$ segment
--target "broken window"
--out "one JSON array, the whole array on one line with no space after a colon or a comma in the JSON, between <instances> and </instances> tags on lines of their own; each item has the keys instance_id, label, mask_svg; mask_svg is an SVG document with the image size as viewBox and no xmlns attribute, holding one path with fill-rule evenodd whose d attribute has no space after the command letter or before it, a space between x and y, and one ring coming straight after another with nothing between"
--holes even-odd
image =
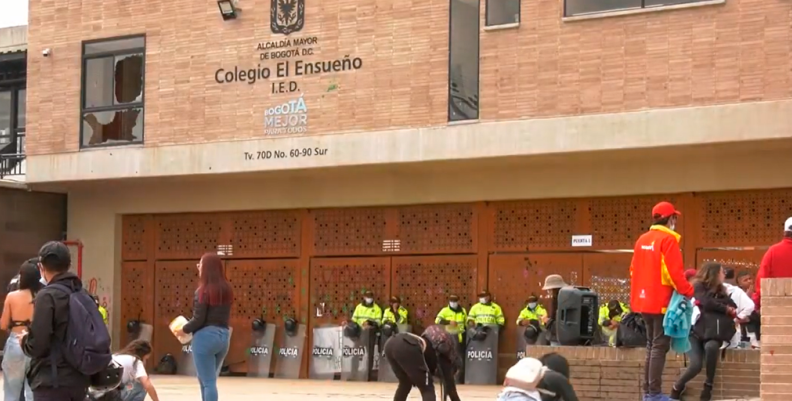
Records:
<instances>
[{"instance_id":1,"label":"broken window","mask_svg":"<svg viewBox=\"0 0 792 401\"><path fill-rule=\"evenodd\" d=\"M145 37L128 38L90 42L83 45L83 79L81 143L83 147L105 145L143 143Z\"/></svg>"}]
</instances>

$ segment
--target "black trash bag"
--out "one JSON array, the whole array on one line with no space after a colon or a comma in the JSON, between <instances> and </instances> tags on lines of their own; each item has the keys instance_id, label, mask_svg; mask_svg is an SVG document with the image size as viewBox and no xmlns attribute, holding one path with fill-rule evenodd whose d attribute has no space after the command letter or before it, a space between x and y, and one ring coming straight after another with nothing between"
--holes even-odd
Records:
<instances>
[{"instance_id":1,"label":"black trash bag","mask_svg":"<svg viewBox=\"0 0 792 401\"><path fill-rule=\"evenodd\" d=\"M154 370L159 374L168 375L175 375L177 371L177 363L175 358L172 354L168 353L162 357L160 361Z\"/></svg>"},{"instance_id":2,"label":"black trash bag","mask_svg":"<svg viewBox=\"0 0 792 401\"><path fill-rule=\"evenodd\" d=\"M647 341L645 324L640 314L634 313L628 313L622 320L617 331L616 340L616 346L619 347L631 348L646 347Z\"/></svg>"}]
</instances>

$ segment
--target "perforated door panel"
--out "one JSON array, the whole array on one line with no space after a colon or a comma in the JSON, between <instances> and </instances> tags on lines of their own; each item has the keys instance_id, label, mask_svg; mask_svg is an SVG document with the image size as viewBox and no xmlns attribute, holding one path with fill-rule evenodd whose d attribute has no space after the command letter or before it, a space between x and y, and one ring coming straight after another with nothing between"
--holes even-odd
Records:
<instances>
[{"instance_id":1,"label":"perforated door panel","mask_svg":"<svg viewBox=\"0 0 792 401\"><path fill-rule=\"evenodd\" d=\"M568 284L579 284L583 274L582 254L562 253L539 253L535 254L512 254L490 255L489 260L488 285L494 301L501 306L506 319L505 335L500 337L500 344L499 353L502 357L510 360L516 357L516 336L511 334L515 330L516 320L522 308L526 307L526 300L532 294L540 297L540 303L549 310L551 305L547 292L542 290L546 276L559 273Z\"/></svg>"},{"instance_id":2,"label":"perforated door panel","mask_svg":"<svg viewBox=\"0 0 792 401\"><path fill-rule=\"evenodd\" d=\"M344 320L348 320L352 315L356 306L362 301L362 293L366 290L372 290L375 295L375 301L382 307L386 305L390 292L391 257L362 257L360 258L313 258L310 263L310 308L309 312L312 328L322 324L338 324Z\"/></svg>"},{"instance_id":3,"label":"perforated door panel","mask_svg":"<svg viewBox=\"0 0 792 401\"><path fill-rule=\"evenodd\" d=\"M783 222L792 215L792 188L782 190L768 190L696 194L699 211L702 220L699 240L697 246L701 248L758 246L769 246L779 241L783 234Z\"/></svg>"},{"instance_id":4,"label":"perforated door panel","mask_svg":"<svg viewBox=\"0 0 792 401\"><path fill-rule=\"evenodd\" d=\"M348 209L331 209L311 210L310 215L312 224L314 255L373 255L383 253L383 240L388 239L387 233L386 212L385 208L350 208Z\"/></svg>"},{"instance_id":5,"label":"perforated door panel","mask_svg":"<svg viewBox=\"0 0 792 401\"><path fill-rule=\"evenodd\" d=\"M589 253L583 255L583 264L584 270L583 277L583 283L598 293L600 304L604 304L614 299L621 301L629 305L630 299L630 290L631 286L629 269L632 258L632 253Z\"/></svg>"},{"instance_id":6,"label":"perforated door panel","mask_svg":"<svg viewBox=\"0 0 792 401\"><path fill-rule=\"evenodd\" d=\"M141 261L147 259L148 240L152 237L146 229L146 223L150 216L142 215L125 215L122 219L122 260L127 261Z\"/></svg>"},{"instance_id":7,"label":"perforated door panel","mask_svg":"<svg viewBox=\"0 0 792 401\"><path fill-rule=\"evenodd\" d=\"M247 356L246 351L251 343L251 323L256 318L263 317L265 322L275 324L278 328L278 332L282 331L284 318L289 317L298 318L297 313L299 298L297 287L300 279L297 259L285 260L232 260L226 262L226 274L234 292L235 302L232 309L231 324L234 329L234 340L229 351L228 362L234 364L235 371L245 367L240 361L246 361Z\"/></svg>"},{"instance_id":8,"label":"perforated door panel","mask_svg":"<svg viewBox=\"0 0 792 401\"><path fill-rule=\"evenodd\" d=\"M155 256L157 260L180 260L193 259L197 261L205 252L215 252L220 241L220 235L222 228L220 214L178 214L157 216L156 229L156 251Z\"/></svg>"},{"instance_id":9,"label":"perforated door panel","mask_svg":"<svg viewBox=\"0 0 792 401\"><path fill-rule=\"evenodd\" d=\"M122 262L121 279L122 283L121 290L121 339L120 344L127 344L129 341L129 337L125 328L128 321L135 319L139 319L148 324L153 324L154 320L154 301L151 296L154 285L154 272L153 267L146 262Z\"/></svg>"},{"instance_id":10,"label":"perforated door panel","mask_svg":"<svg viewBox=\"0 0 792 401\"><path fill-rule=\"evenodd\" d=\"M301 220L299 214L295 211L250 211L252 212L226 213L223 218L229 220L231 229L230 236L230 242L232 246L232 253L230 258L264 258L287 257L299 257L300 253Z\"/></svg>"},{"instance_id":11,"label":"perforated door panel","mask_svg":"<svg viewBox=\"0 0 792 401\"><path fill-rule=\"evenodd\" d=\"M397 209L398 231L396 237L399 241L400 253L417 254L427 254L474 253L477 249L477 237L478 215L476 208L471 204L447 204L445 205L428 205L401 207Z\"/></svg>"},{"instance_id":12,"label":"perforated door panel","mask_svg":"<svg viewBox=\"0 0 792 401\"><path fill-rule=\"evenodd\" d=\"M652 195L654 196L593 198L588 201L589 207L589 223L593 236L593 244L592 249L633 249L635 242L642 234L646 232L653 223L651 211L654 205L662 201L672 202L679 209L678 197L667 195ZM675 229L681 233L685 219L683 215Z\"/></svg>"},{"instance_id":13,"label":"perforated door panel","mask_svg":"<svg viewBox=\"0 0 792 401\"><path fill-rule=\"evenodd\" d=\"M760 249L747 249L743 250L698 250L696 256L697 267L700 267L706 263L711 262L721 263L726 268L733 268L735 271L735 275L742 271L749 271L754 278L758 272L761 262L766 250Z\"/></svg>"},{"instance_id":14,"label":"perforated door panel","mask_svg":"<svg viewBox=\"0 0 792 401\"><path fill-rule=\"evenodd\" d=\"M180 344L169 330L168 323L181 314L188 319L192 318L194 296L198 281L197 261L161 261L156 263L155 285L154 298L155 302L154 337L155 346L154 358L158 361L166 352L178 356L181 348Z\"/></svg>"},{"instance_id":15,"label":"perforated door panel","mask_svg":"<svg viewBox=\"0 0 792 401\"><path fill-rule=\"evenodd\" d=\"M440 310L448 304L447 297L452 294L460 296L460 302L467 310L475 300L477 272L477 255L468 256L438 256L394 257L392 261L393 270L392 281L392 294L401 297L403 306L407 308L410 316L409 320L413 327L414 332L420 332L429 325L434 324L435 318Z\"/></svg>"},{"instance_id":16,"label":"perforated door panel","mask_svg":"<svg viewBox=\"0 0 792 401\"><path fill-rule=\"evenodd\" d=\"M492 246L491 251L499 252L506 251L529 251L566 249L570 247L572 234L576 234L576 222L578 210L578 201L570 200L547 200L508 202L492 202L489 209L492 214Z\"/></svg>"}]
</instances>

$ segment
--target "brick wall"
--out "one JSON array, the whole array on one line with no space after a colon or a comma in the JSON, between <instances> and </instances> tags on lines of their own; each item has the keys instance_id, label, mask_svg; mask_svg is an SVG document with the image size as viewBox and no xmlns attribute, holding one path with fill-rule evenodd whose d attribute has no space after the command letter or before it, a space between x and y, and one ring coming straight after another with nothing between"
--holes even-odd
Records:
<instances>
[{"instance_id":1,"label":"brick wall","mask_svg":"<svg viewBox=\"0 0 792 401\"><path fill-rule=\"evenodd\" d=\"M789 4L783 1L731 0L723 5L576 22L561 22L562 0L523 1L519 29L481 32L480 100L482 121L555 116L782 99L792 95ZM295 98L297 94L271 94L269 82L217 84L214 78L216 69L251 68L259 64L274 68L276 61L260 61L256 44L286 38L270 33L270 0L243 0L241 17L236 21L222 22L215 2L196 2L192 0L85 0L80 2L31 0L29 13L28 154L78 151L81 72L81 41L142 33L147 34L145 136L146 146L233 140L263 136L263 111ZM297 82L309 110L309 134L445 125L447 117L448 39L448 1L444 0L326 0L306 2L306 26L289 38L317 37L312 56L298 57L309 62L359 57L364 64L360 70L283 79ZM49 58L39 56L44 48L53 49ZM480 2L483 21L485 0Z\"/></svg>"},{"instance_id":2,"label":"brick wall","mask_svg":"<svg viewBox=\"0 0 792 401\"><path fill-rule=\"evenodd\" d=\"M620 349L608 347L528 347L528 356L537 357L549 352L556 352L566 357L571 365L571 378L578 397L582 400L618 400L633 401L641 399L645 356L645 349ZM713 395L713 399L744 399L759 396L759 352L752 350L729 350L718 366ZM668 395L674 382L685 368L686 360L684 356L669 352L663 379L663 389ZM690 383L683 401L697 401L703 385L703 372Z\"/></svg>"},{"instance_id":3,"label":"brick wall","mask_svg":"<svg viewBox=\"0 0 792 401\"><path fill-rule=\"evenodd\" d=\"M761 377L761 401L788 401L792 399L792 279L785 279L763 279L761 283L762 297L762 320Z\"/></svg>"}]
</instances>

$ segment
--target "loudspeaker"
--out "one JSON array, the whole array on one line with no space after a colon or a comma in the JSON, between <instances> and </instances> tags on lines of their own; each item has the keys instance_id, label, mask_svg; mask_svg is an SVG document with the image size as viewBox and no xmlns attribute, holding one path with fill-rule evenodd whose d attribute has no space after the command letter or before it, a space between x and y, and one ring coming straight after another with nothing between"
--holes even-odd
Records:
<instances>
[{"instance_id":1,"label":"loudspeaker","mask_svg":"<svg viewBox=\"0 0 792 401\"><path fill-rule=\"evenodd\" d=\"M558 309L556 313L556 326L558 342L562 345L585 345L594 339L597 329L598 308L599 309L597 293L589 288L583 287L565 287L560 289L558 296Z\"/></svg>"}]
</instances>

